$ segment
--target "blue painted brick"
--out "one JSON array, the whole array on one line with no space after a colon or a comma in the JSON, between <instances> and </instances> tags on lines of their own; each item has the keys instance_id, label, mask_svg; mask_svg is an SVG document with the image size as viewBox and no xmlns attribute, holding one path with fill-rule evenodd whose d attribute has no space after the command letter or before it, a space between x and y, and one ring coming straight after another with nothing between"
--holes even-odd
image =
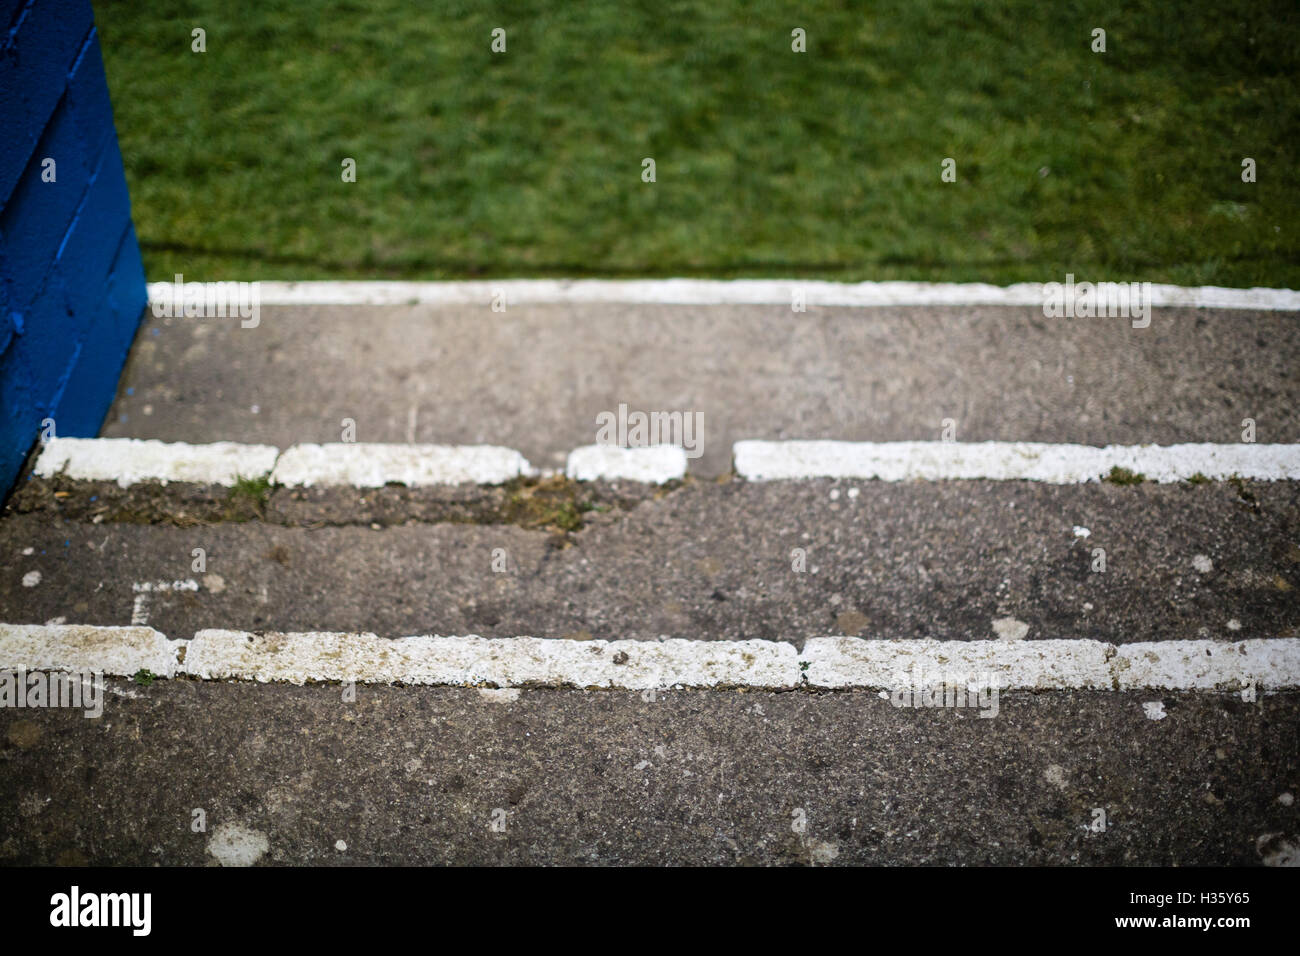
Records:
<instances>
[{"instance_id":1,"label":"blue painted brick","mask_svg":"<svg viewBox=\"0 0 1300 956\"><path fill-rule=\"evenodd\" d=\"M0 0L0 46L4 46L7 39L7 33L13 25L19 11L25 4L27 0Z\"/></svg>"},{"instance_id":2,"label":"blue painted brick","mask_svg":"<svg viewBox=\"0 0 1300 956\"><path fill-rule=\"evenodd\" d=\"M106 298L107 274L97 278L92 278L82 273L74 282L64 275L62 268L56 265L47 281L52 289L57 289L65 306L65 331L68 349L83 337L97 316L107 308Z\"/></svg>"},{"instance_id":3,"label":"blue painted brick","mask_svg":"<svg viewBox=\"0 0 1300 956\"><path fill-rule=\"evenodd\" d=\"M54 273L65 286L65 313L70 335L78 344L78 352L53 385L55 398L47 405L57 422L59 434L75 437L93 437L113 399L117 378L137 329L147 298L145 279L134 229L128 220L123 228L105 275L101 279L72 284L63 279L57 266ZM52 381L47 377L40 382L40 388L49 389Z\"/></svg>"},{"instance_id":4,"label":"blue painted brick","mask_svg":"<svg viewBox=\"0 0 1300 956\"><path fill-rule=\"evenodd\" d=\"M130 325L130 333L134 335L147 304L148 296L146 279L137 237L132 224L128 223L127 231L121 243L108 279L108 303L111 310Z\"/></svg>"},{"instance_id":5,"label":"blue painted brick","mask_svg":"<svg viewBox=\"0 0 1300 956\"><path fill-rule=\"evenodd\" d=\"M96 437L115 395L118 377L133 337L125 333L113 316L105 315L93 328L90 334L82 344L75 362L64 382L53 413L58 435L65 437Z\"/></svg>"},{"instance_id":6,"label":"blue painted brick","mask_svg":"<svg viewBox=\"0 0 1300 956\"><path fill-rule=\"evenodd\" d=\"M51 416L60 383L68 378L74 364L76 344L68 338L64 300L57 286L51 285L41 291L24 312L22 334L15 336L10 348L0 355L0 403L5 413L0 416L0 478L4 487L8 487L29 450L37 439L42 421Z\"/></svg>"},{"instance_id":7,"label":"blue painted brick","mask_svg":"<svg viewBox=\"0 0 1300 956\"><path fill-rule=\"evenodd\" d=\"M77 281L80 277L89 282L96 282L106 276L117 250L117 243L130 220L130 206L121 155L116 141L107 145L94 177L57 253L58 264L69 281Z\"/></svg>"},{"instance_id":8,"label":"blue painted brick","mask_svg":"<svg viewBox=\"0 0 1300 956\"><path fill-rule=\"evenodd\" d=\"M117 251L103 297L107 307L97 313L81 346L80 352L55 404L54 416L59 434L70 437L93 437L98 431L115 395L117 379L134 337L145 303L143 270L140 264L138 245L133 229L128 228Z\"/></svg>"},{"instance_id":9,"label":"blue painted brick","mask_svg":"<svg viewBox=\"0 0 1300 956\"><path fill-rule=\"evenodd\" d=\"M63 291L74 333L78 335L86 331L98 315L110 308L107 298L113 265L123 236L131 229L130 219L120 219L112 222L103 222L95 227L96 254L103 254L99 261L92 263L84 256L71 263L60 262L55 264L53 273ZM119 237L117 241L109 239L114 233Z\"/></svg>"},{"instance_id":10,"label":"blue painted brick","mask_svg":"<svg viewBox=\"0 0 1300 956\"><path fill-rule=\"evenodd\" d=\"M93 17L88 0L36 0L21 16L16 30L0 52L0 142L6 145L0 152L0 204L7 200L30 157L50 116L66 89L69 73L93 24Z\"/></svg>"},{"instance_id":11,"label":"blue painted brick","mask_svg":"<svg viewBox=\"0 0 1300 956\"><path fill-rule=\"evenodd\" d=\"M52 406L58 385L71 363L71 354L82 333L76 326L62 288L56 277L52 274L33 299L19 311L23 331L16 336L2 358L16 364L2 374L9 375L12 368L20 370L27 392L27 403L42 417Z\"/></svg>"},{"instance_id":12,"label":"blue painted brick","mask_svg":"<svg viewBox=\"0 0 1300 956\"><path fill-rule=\"evenodd\" d=\"M0 215L4 269L10 296L16 305L22 306L35 294L51 265L85 195L89 178L85 157L68 110L61 106L55 112L25 171ZM42 180L44 158L54 158L56 179L51 183Z\"/></svg>"},{"instance_id":13,"label":"blue painted brick","mask_svg":"<svg viewBox=\"0 0 1300 956\"><path fill-rule=\"evenodd\" d=\"M117 379L148 299L138 244L133 228L122 160L116 141L98 37L87 0L0 0L0 161L0 492L11 484L45 417L54 417L60 434L94 436L114 397ZM55 183L41 182L41 161L48 155L58 163Z\"/></svg>"},{"instance_id":14,"label":"blue painted brick","mask_svg":"<svg viewBox=\"0 0 1300 956\"><path fill-rule=\"evenodd\" d=\"M107 266L102 275L96 276L80 270L75 277L66 276L62 267L56 267L53 276L63 293L68 309L71 334L78 335L83 334L97 316L108 308L106 299L109 274Z\"/></svg>"},{"instance_id":15,"label":"blue painted brick","mask_svg":"<svg viewBox=\"0 0 1300 956\"><path fill-rule=\"evenodd\" d=\"M92 29L73 68L68 84L67 101L81 141L92 168L106 144L114 135L113 116L97 30Z\"/></svg>"},{"instance_id":16,"label":"blue painted brick","mask_svg":"<svg viewBox=\"0 0 1300 956\"><path fill-rule=\"evenodd\" d=\"M4 354L16 333L16 326L11 309L9 295L5 284L0 281L0 355Z\"/></svg>"},{"instance_id":17,"label":"blue painted brick","mask_svg":"<svg viewBox=\"0 0 1300 956\"><path fill-rule=\"evenodd\" d=\"M35 408L28 400L30 392L21 371L11 353L0 357L0 419L0 488L7 489L28 451L38 436L39 420Z\"/></svg>"}]
</instances>

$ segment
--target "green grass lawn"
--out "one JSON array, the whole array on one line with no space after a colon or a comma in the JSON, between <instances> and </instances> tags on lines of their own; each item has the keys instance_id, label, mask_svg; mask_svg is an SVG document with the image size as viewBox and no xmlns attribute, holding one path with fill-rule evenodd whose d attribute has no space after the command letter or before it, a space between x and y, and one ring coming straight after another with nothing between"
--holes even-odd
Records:
<instances>
[{"instance_id":1,"label":"green grass lawn","mask_svg":"<svg viewBox=\"0 0 1300 956\"><path fill-rule=\"evenodd\" d=\"M1102 279L1300 287L1300 6L1293 0L1074 2L894 0L868 4L707 0L606 3L221 0L131 2L95 3L137 225L149 278L214 279L565 276L686 276L1015 281ZM492 54L489 34L498 25L507 31L507 53ZM207 53L191 53L191 28L206 29ZM1106 29L1107 53L1090 51L1092 28ZM1242 158L1256 159L1258 182L1242 183ZM807 53L791 52L793 28L807 30ZM657 183L640 180L644 157L656 159ZM340 179L345 156L357 160L357 182ZM957 162L957 182L940 181L945 157Z\"/></svg>"}]
</instances>

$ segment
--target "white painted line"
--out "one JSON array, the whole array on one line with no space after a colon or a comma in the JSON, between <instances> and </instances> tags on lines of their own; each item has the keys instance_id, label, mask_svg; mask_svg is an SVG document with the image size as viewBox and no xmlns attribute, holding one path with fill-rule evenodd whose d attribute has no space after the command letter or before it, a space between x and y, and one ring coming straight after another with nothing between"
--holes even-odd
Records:
<instances>
[{"instance_id":1,"label":"white painted line","mask_svg":"<svg viewBox=\"0 0 1300 956\"><path fill-rule=\"evenodd\" d=\"M272 473L273 482L289 486L332 486L381 487L390 482L410 486L441 485L467 483L499 484L529 473L532 468L519 452L498 446L464 446L333 443L294 445L279 458Z\"/></svg>"},{"instance_id":2,"label":"white painted line","mask_svg":"<svg viewBox=\"0 0 1300 956\"><path fill-rule=\"evenodd\" d=\"M233 485L237 477L258 477L270 472L280 451L272 446L222 442L196 445L124 438L54 438L45 444L33 470L36 475L47 478L61 472L72 478L82 480L113 480L122 488L141 481L156 480L164 484L171 481Z\"/></svg>"},{"instance_id":3,"label":"white painted line","mask_svg":"<svg viewBox=\"0 0 1300 956\"><path fill-rule=\"evenodd\" d=\"M168 640L162 633L147 627L120 627L77 625L18 625L0 624L0 670L29 669L101 672L108 675L131 676L144 669L163 677L174 677L178 672L178 650L188 642Z\"/></svg>"},{"instance_id":4,"label":"white painted line","mask_svg":"<svg viewBox=\"0 0 1300 956\"><path fill-rule=\"evenodd\" d=\"M809 306L1043 306L1045 283L1064 281L1063 276L1046 276L1043 283L1023 283L1004 287L973 283L878 282L845 283L811 280L708 280L686 279L640 280L522 280L443 282L362 281L284 282L266 281L259 282L260 305L488 305L503 292L508 304L543 303L625 303L707 305L779 304L789 307L797 290ZM1286 289L1260 288L1185 287L1154 283L1150 285L1151 306L1267 310L1300 310L1300 292ZM175 295L172 281L153 283L149 286L150 303L171 303ZM1104 281L1104 276L1079 276L1079 281Z\"/></svg>"},{"instance_id":5,"label":"white painted line","mask_svg":"<svg viewBox=\"0 0 1300 956\"><path fill-rule=\"evenodd\" d=\"M738 441L732 450L738 476L751 480L786 480L824 477L886 480L1035 480L1056 484L1098 481L1118 466L1158 482L1173 482L1201 475L1210 479L1300 480L1300 444L1197 444L1098 447L1068 444L1001 442L851 442L824 440L761 441ZM60 473L80 480L111 480L123 487L149 480L233 485L236 478L270 474L273 481L289 486L380 487L390 482L412 486L470 483L499 484L520 476L541 474L517 451L503 447L341 443L295 445L281 455L273 446L220 443L197 445L128 439L59 439L52 439L40 454L33 473L44 478ZM595 445L579 448L568 455L567 475L577 480L618 479L660 483L683 477L687 465L684 449L674 445L630 449Z\"/></svg>"},{"instance_id":6,"label":"white painted line","mask_svg":"<svg viewBox=\"0 0 1300 956\"><path fill-rule=\"evenodd\" d=\"M1269 690L1300 687L1300 638L1223 642L1177 640L1116 645L1092 640L968 641L905 640L887 641L845 637L809 638L800 659L810 685L829 688L863 687L889 689L913 684L916 678L970 680L977 684L983 676L996 675L1000 689L1235 690L1255 685Z\"/></svg>"},{"instance_id":7,"label":"white painted line","mask_svg":"<svg viewBox=\"0 0 1300 956\"><path fill-rule=\"evenodd\" d=\"M848 637L826 637L806 640L801 660L807 662L807 681L814 686L833 688L863 687L891 689L909 681L914 673L966 675L998 674L1003 688L1057 689L1109 689L1113 682L1108 659L1115 653L1114 645L1092 640L972 641L903 640L899 641L871 640Z\"/></svg>"},{"instance_id":8,"label":"white painted line","mask_svg":"<svg viewBox=\"0 0 1300 956\"><path fill-rule=\"evenodd\" d=\"M1257 683L1265 687L1285 686L1274 682L1281 678L1290 680L1289 687L1300 683L1300 639L1248 640L1230 643L1199 640L1179 641L1172 644L1149 642L1120 645L1112 664L1118 689L1158 688L1165 689L1210 689L1226 684L1245 686Z\"/></svg>"},{"instance_id":9,"label":"white painted line","mask_svg":"<svg viewBox=\"0 0 1300 956\"><path fill-rule=\"evenodd\" d=\"M322 680L451 685L493 684L502 687L533 685L645 689L675 686L792 686L798 683L797 655L793 645L759 640L719 642L676 639L663 642L546 640L528 637L497 639L423 636L384 640L372 634L317 633L251 635L238 631L206 630L197 633L186 654L185 672L201 678L232 678L299 683Z\"/></svg>"},{"instance_id":10,"label":"white painted line","mask_svg":"<svg viewBox=\"0 0 1300 956\"><path fill-rule=\"evenodd\" d=\"M135 582L132 587L133 593L165 593L175 591L196 591L200 589L197 582L191 579L149 582Z\"/></svg>"},{"instance_id":11,"label":"white painted line","mask_svg":"<svg viewBox=\"0 0 1300 956\"><path fill-rule=\"evenodd\" d=\"M808 639L800 655L791 644L767 641L577 641L548 639L415 636L388 640L369 633L251 633L229 630L201 630L190 641L170 641L153 629L142 627L0 625L0 668L95 670L128 677L144 667L162 676L306 683L312 681L511 687L533 686L644 689L677 687L856 688L887 690L927 681L964 681L973 686L993 675L999 689L1060 690L1272 690L1300 688L1300 638L1222 642L1178 640L1117 645L1091 640L973 641L891 640L833 637Z\"/></svg>"},{"instance_id":12,"label":"white painted line","mask_svg":"<svg viewBox=\"0 0 1300 956\"><path fill-rule=\"evenodd\" d=\"M470 483L499 484L521 476L546 476L552 472L535 470L517 450L496 446L467 446L339 443L294 445L281 454L275 447L224 442L198 445L129 439L60 439L52 439L42 450L33 472L39 477L51 477L59 472L80 480L113 480L123 487L146 481L177 481L233 485L236 478L270 475L272 482L294 487L319 486L381 487L389 483L417 486ZM683 477L686 469L685 451L679 447L664 445L632 449L592 446L580 448L569 456L570 476L584 481L600 478L661 482Z\"/></svg>"},{"instance_id":13,"label":"white painted line","mask_svg":"<svg viewBox=\"0 0 1300 956\"><path fill-rule=\"evenodd\" d=\"M1184 690L1239 689L1255 685L1267 689L1300 687L1300 638L1248 640L1231 643L1197 640L1112 644L1088 640L976 641L886 641L836 637L807 640L801 660L808 662L807 675L810 685L832 688L864 687L895 688L915 674L964 676L998 675L1000 688L1048 689Z\"/></svg>"},{"instance_id":14,"label":"white painted line","mask_svg":"<svg viewBox=\"0 0 1300 956\"><path fill-rule=\"evenodd\" d=\"M1233 476L1263 480L1300 480L1300 444L1202 444L1119 446L1098 447L1067 444L991 442L976 443L938 442L748 441L736 442L733 449L736 474L750 480L780 480L824 477L870 479L889 481L977 479L994 480L1030 480L1061 484L1099 481L1115 467L1125 468L1157 483L1185 480L1199 474L1219 481Z\"/></svg>"},{"instance_id":15,"label":"white painted line","mask_svg":"<svg viewBox=\"0 0 1300 956\"><path fill-rule=\"evenodd\" d=\"M567 456L566 477L577 481L608 480L626 480L650 483L662 483L683 478L687 469L687 458L683 448L675 445L662 444L645 447L628 448L611 445L591 445L577 448Z\"/></svg>"}]
</instances>

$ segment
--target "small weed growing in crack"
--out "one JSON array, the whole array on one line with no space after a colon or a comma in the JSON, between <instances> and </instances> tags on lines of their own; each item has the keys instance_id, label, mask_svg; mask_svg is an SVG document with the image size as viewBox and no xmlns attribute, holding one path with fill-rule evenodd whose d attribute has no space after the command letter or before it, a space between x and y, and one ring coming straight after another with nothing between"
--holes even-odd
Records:
<instances>
[{"instance_id":1,"label":"small weed growing in crack","mask_svg":"<svg viewBox=\"0 0 1300 956\"><path fill-rule=\"evenodd\" d=\"M264 503L269 498L271 483L269 474L253 477L236 476L236 480L229 493L232 500L247 500L257 503Z\"/></svg>"},{"instance_id":2,"label":"small weed growing in crack","mask_svg":"<svg viewBox=\"0 0 1300 956\"><path fill-rule=\"evenodd\" d=\"M599 507L587 499L576 483L560 476L539 480L523 480L507 485L507 497L503 510L506 520L527 528L551 528L564 532L573 532L583 528L583 515Z\"/></svg>"},{"instance_id":3,"label":"small weed growing in crack","mask_svg":"<svg viewBox=\"0 0 1300 956\"><path fill-rule=\"evenodd\" d=\"M1119 466L1113 466L1109 473L1104 477L1104 481L1114 484L1124 486L1142 484L1145 480L1145 476L1141 473L1136 473L1126 468Z\"/></svg>"}]
</instances>

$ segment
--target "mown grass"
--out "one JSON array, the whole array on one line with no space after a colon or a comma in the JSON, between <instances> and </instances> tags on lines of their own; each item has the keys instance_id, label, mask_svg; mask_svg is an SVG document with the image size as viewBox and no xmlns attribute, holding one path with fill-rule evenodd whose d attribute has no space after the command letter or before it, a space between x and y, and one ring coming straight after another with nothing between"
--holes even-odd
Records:
<instances>
[{"instance_id":1,"label":"mown grass","mask_svg":"<svg viewBox=\"0 0 1300 956\"><path fill-rule=\"evenodd\" d=\"M150 278L259 278L711 275L1013 282L1064 278L1300 287L1300 95L1300 8L1291 0L1076 2L893 0L867 5L706 0L568 4L523 0L490 4L257 0L96 4L137 228ZM1258 183L1241 182L1242 157L1257 161ZM790 52L794 27L807 30L808 53ZM1094 26L1107 30L1107 53L1089 50ZM207 53L190 52L193 27L206 29ZM490 32L507 30L507 53L490 52ZM944 157L957 160L957 183L939 180ZM642 158L656 159L657 183L641 182ZM340 181L344 157L357 159L357 182Z\"/></svg>"}]
</instances>

